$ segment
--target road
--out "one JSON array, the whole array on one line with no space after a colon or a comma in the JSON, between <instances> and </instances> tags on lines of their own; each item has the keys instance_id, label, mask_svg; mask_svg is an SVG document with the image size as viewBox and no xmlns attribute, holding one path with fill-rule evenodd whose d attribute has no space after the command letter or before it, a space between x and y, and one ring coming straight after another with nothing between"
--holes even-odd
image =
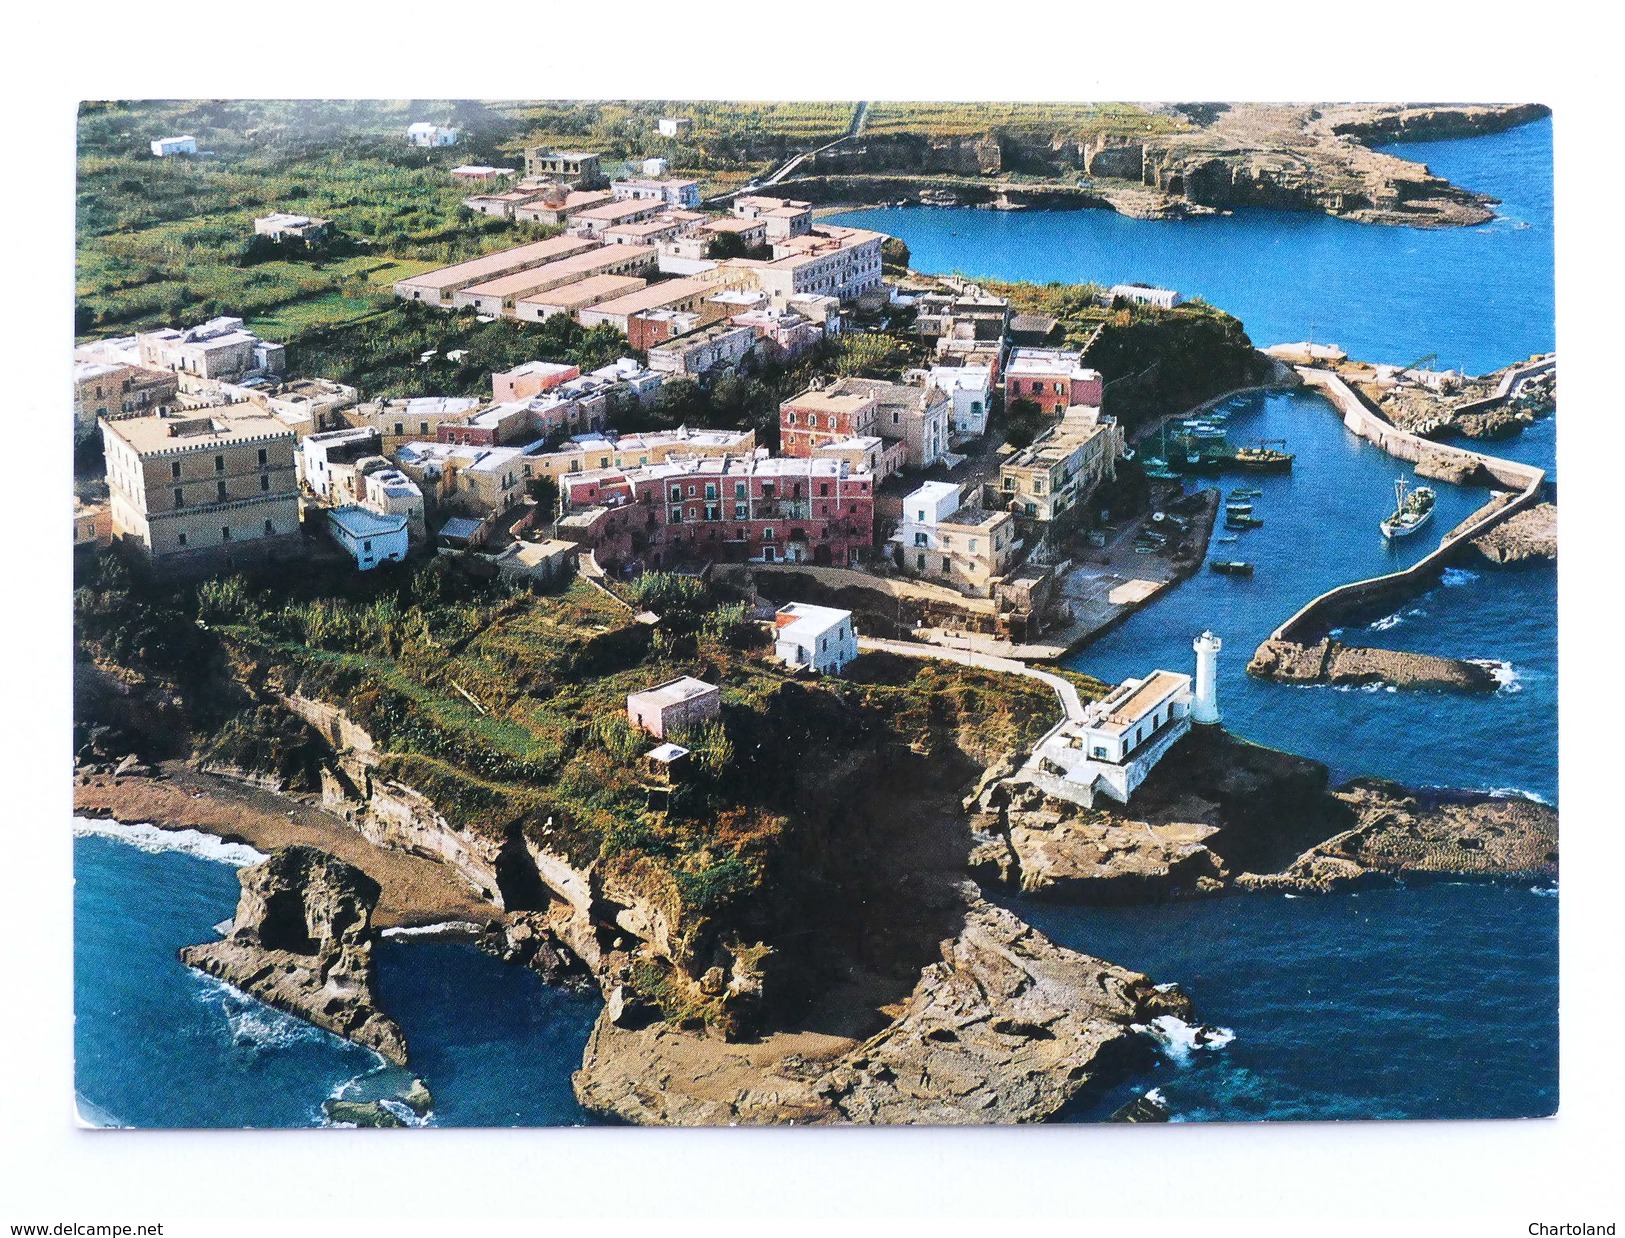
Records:
<instances>
[{"instance_id":1,"label":"road","mask_svg":"<svg viewBox=\"0 0 1625 1238\"><path fill-rule=\"evenodd\" d=\"M1074 685L1061 677L1032 667L1019 661L967 650L953 649L909 642L859 636L858 641L860 652L881 651L908 657L937 659L997 672L1016 674L1043 681L1055 691L1068 721L1081 722L1084 718L1084 705Z\"/></svg>"},{"instance_id":2,"label":"road","mask_svg":"<svg viewBox=\"0 0 1625 1238\"><path fill-rule=\"evenodd\" d=\"M866 100L855 104L854 113L847 130L841 137L814 149L798 153L781 164L767 175L747 186L712 196L704 200L704 205L722 204L743 193L755 193L775 185L787 177L809 157L829 150L860 134L867 119L869 104Z\"/></svg>"}]
</instances>

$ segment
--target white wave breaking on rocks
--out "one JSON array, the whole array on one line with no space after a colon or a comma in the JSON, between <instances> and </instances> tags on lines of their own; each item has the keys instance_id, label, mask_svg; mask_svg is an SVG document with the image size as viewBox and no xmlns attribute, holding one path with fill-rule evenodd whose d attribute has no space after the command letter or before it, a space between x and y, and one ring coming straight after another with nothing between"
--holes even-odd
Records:
<instances>
[{"instance_id":1,"label":"white wave breaking on rocks","mask_svg":"<svg viewBox=\"0 0 1625 1238\"><path fill-rule=\"evenodd\" d=\"M1538 793L1515 787L1494 787L1482 792L1492 798L1503 799L1523 799L1544 805L1550 806L1551 801Z\"/></svg>"},{"instance_id":2,"label":"white wave breaking on rocks","mask_svg":"<svg viewBox=\"0 0 1625 1238\"><path fill-rule=\"evenodd\" d=\"M454 938L464 938L478 935L484 931L484 925L469 921L445 921L431 924L414 926L395 926L380 930L380 937L414 939L447 937Z\"/></svg>"},{"instance_id":3,"label":"white wave breaking on rocks","mask_svg":"<svg viewBox=\"0 0 1625 1238\"><path fill-rule=\"evenodd\" d=\"M1467 585L1481 578L1479 574L1465 569L1455 568L1444 568L1442 576L1442 584L1446 587L1459 587Z\"/></svg>"},{"instance_id":4,"label":"white wave breaking on rocks","mask_svg":"<svg viewBox=\"0 0 1625 1238\"><path fill-rule=\"evenodd\" d=\"M332 1039L331 1034L297 1017L274 1008L226 982L201 972L194 972L198 985L197 1000L203 1005L216 1008L227 1024L234 1045L255 1051L266 1051L286 1048L296 1044Z\"/></svg>"},{"instance_id":5,"label":"white wave breaking on rocks","mask_svg":"<svg viewBox=\"0 0 1625 1238\"><path fill-rule=\"evenodd\" d=\"M1511 695L1522 691L1521 675L1510 662L1494 659L1467 659L1471 663L1488 669L1497 684L1497 692Z\"/></svg>"},{"instance_id":6,"label":"white wave breaking on rocks","mask_svg":"<svg viewBox=\"0 0 1625 1238\"><path fill-rule=\"evenodd\" d=\"M1215 1028L1190 1024L1174 1015L1160 1015L1146 1024L1131 1024L1131 1030L1147 1036L1160 1046L1170 1059L1181 1065L1188 1063L1195 1051L1218 1051L1235 1039L1234 1032L1227 1028Z\"/></svg>"},{"instance_id":7,"label":"white wave breaking on rocks","mask_svg":"<svg viewBox=\"0 0 1625 1238\"><path fill-rule=\"evenodd\" d=\"M237 867L251 865L267 858L264 854L245 844L228 842L218 836L192 829L167 829L148 823L126 824L111 819L74 816L73 831L75 836L100 836L120 841L152 854L172 851L194 855L204 859Z\"/></svg>"}]
</instances>

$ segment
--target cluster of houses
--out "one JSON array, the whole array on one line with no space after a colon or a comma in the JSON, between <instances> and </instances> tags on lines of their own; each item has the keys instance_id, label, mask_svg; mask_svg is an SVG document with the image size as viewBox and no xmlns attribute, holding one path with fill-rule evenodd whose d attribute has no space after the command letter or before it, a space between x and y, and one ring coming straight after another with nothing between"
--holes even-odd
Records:
<instances>
[{"instance_id":1,"label":"cluster of houses","mask_svg":"<svg viewBox=\"0 0 1625 1238\"><path fill-rule=\"evenodd\" d=\"M588 372L543 358L492 376L491 396L365 400L343 384L286 377L283 349L230 318L87 344L75 352L75 413L81 435L101 427L108 463L110 535L158 562L196 559L209 550L289 546L314 515L363 569L404 557L416 542L478 547L546 480L558 491L558 509L539 513L560 542L592 552L606 569L632 571L700 560L884 568L981 598L995 597L1045 531L1077 517L1124 450L1120 428L1101 413L1102 381L1077 352L1031 345L1047 331L972 284L901 299L881 281L881 233L816 223L810 203L754 194L736 195L727 214L701 212L698 182L666 176L663 160L646 161L642 175L609 180L596 153L531 147L517 185L504 169L470 165L456 170L472 182L503 181L465 200L471 211L562 226L562 234L411 276L393 285L398 299L442 309L537 323L562 313L584 326L610 325L646 356ZM615 410L653 401L668 380L716 378L755 357L791 362L842 328L848 306L889 300L914 306L913 332L935 343L930 363L892 382L852 377L817 383L780 404L778 455L769 454L750 431L689 429L619 436ZM1035 442L964 481L947 481L984 434L998 398L1030 402L1054 422ZM278 212L255 220L256 234L307 239L325 234L330 220ZM423 121L406 132L414 145L452 145L457 133ZM682 118L664 118L661 134L680 136Z\"/></svg>"}]
</instances>

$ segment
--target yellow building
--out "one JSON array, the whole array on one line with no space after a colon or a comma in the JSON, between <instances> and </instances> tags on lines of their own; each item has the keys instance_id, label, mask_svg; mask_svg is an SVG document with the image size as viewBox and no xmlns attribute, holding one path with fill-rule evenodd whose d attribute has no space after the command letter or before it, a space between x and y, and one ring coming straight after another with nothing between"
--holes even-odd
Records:
<instances>
[{"instance_id":1,"label":"yellow building","mask_svg":"<svg viewBox=\"0 0 1625 1238\"><path fill-rule=\"evenodd\" d=\"M102 422L114 539L156 560L199 552L218 552L253 544L297 539L300 532L294 432L268 410L256 404L242 403Z\"/></svg>"}]
</instances>

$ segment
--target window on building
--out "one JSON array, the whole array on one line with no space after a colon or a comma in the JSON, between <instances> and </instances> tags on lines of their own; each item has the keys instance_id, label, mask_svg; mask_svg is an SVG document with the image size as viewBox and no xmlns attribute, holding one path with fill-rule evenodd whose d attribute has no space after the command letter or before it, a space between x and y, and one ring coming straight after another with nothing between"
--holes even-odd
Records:
<instances>
[{"instance_id":1,"label":"window on building","mask_svg":"<svg viewBox=\"0 0 1625 1238\"><path fill-rule=\"evenodd\" d=\"M363 541L363 551L370 553L372 550L372 541L368 539Z\"/></svg>"},{"instance_id":2,"label":"window on building","mask_svg":"<svg viewBox=\"0 0 1625 1238\"><path fill-rule=\"evenodd\" d=\"M682 496L680 485L671 485L669 497L673 500L680 500Z\"/></svg>"},{"instance_id":3,"label":"window on building","mask_svg":"<svg viewBox=\"0 0 1625 1238\"><path fill-rule=\"evenodd\" d=\"M274 535L275 531L274 523L270 520L265 520L263 527L264 535L269 536Z\"/></svg>"},{"instance_id":4,"label":"window on building","mask_svg":"<svg viewBox=\"0 0 1625 1238\"><path fill-rule=\"evenodd\" d=\"M786 424L793 426L797 424L797 414L793 411L787 411L786 416Z\"/></svg>"},{"instance_id":5,"label":"window on building","mask_svg":"<svg viewBox=\"0 0 1625 1238\"><path fill-rule=\"evenodd\" d=\"M226 500L227 496L226 489L226 483L223 481L217 481L217 497L216 501L222 502Z\"/></svg>"},{"instance_id":6,"label":"window on building","mask_svg":"<svg viewBox=\"0 0 1625 1238\"><path fill-rule=\"evenodd\" d=\"M173 490L174 506L181 509L184 505L183 489L178 487Z\"/></svg>"},{"instance_id":7,"label":"window on building","mask_svg":"<svg viewBox=\"0 0 1625 1238\"><path fill-rule=\"evenodd\" d=\"M914 536L914 543L916 547L923 547L929 544L927 536L924 532L916 532Z\"/></svg>"},{"instance_id":8,"label":"window on building","mask_svg":"<svg viewBox=\"0 0 1625 1238\"><path fill-rule=\"evenodd\" d=\"M258 450L258 462L261 467L265 467L268 463L268 453L267 449L262 448Z\"/></svg>"},{"instance_id":9,"label":"window on building","mask_svg":"<svg viewBox=\"0 0 1625 1238\"><path fill-rule=\"evenodd\" d=\"M420 433L426 435L430 433L430 423L427 421L422 421L420 429Z\"/></svg>"},{"instance_id":10,"label":"window on building","mask_svg":"<svg viewBox=\"0 0 1625 1238\"><path fill-rule=\"evenodd\" d=\"M177 533L177 544L184 547L187 543L187 534L183 531Z\"/></svg>"},{"instance_id":11,"label":"window on building","mask_svg":"<svg viewBox=\"0 0 1625 1238\"><path fill-rule=\"evenodd\" d=\"M181 477L181 463L178 461L173 461L171 467L171 477L177 479Z\"/></svg>"},{"instance_id":12,"label":"window on building","mask_svg":"<svg viewBox=\"0 0 1625 1238\"><path fill-rule=\"evenodd\" d=\"M771 527L766 527L763 532L763 541L775 541L775 530Z\"/></svg>"},{"instance_id":13,"label":"window on building","mask_svg":"<svg viewBox=\"0 0 1625 1238\"><path fill-rule=\"evenodd\" d=\"M734 494L736 499L744 499L747 494L747 488L745 482L736 482L734 488Z\"/></svg>"},{"instance_id":14,"label":"window on building","mask_svg":"<svg viewBox=\"0 0 1625 1238\"><path fill-rule=\"evenodd\" d=\"M215 472L223 472L225 468L225 459L223 455L215 455L214 460Z\"/></svg>"},{"instance_id":15,"label":"window on building","mask_svg":"<svg viewBox=\"0 0 1625 1238\"><path fill-rule=\"evenodd\" d=\"M681 507L672 507L670 513L670 523L675 524L681 524L683 521L683 511Z\"/></svg>"},{"instance_id":16,"label":"window on building","mask_svg":"<svg viewBox=\"0 0 1625 1238\"><path fill-rule=\"evenodd\" d=\"M268 492L270 487L269 477L263 474L260 478L260 483L262 492ZM220 483L223 489L224 483Z\"/></svg>"},{"instance_id":17,"label":"window on building","mask_svg":"<svg viewBox=\"0 0 1625 1238\"><path fill-rule=\"evenodd\" d=\"M222 541L227 541L231 540L231 530L229 525L221 528Z\"/></svg>"},{"instance_id":18,"label":"window on building","mask_svg":"<svg viewBox=\"0 0 1625 1238\"><path fill-rule=\"evenodd\" d=\"M926 568L926 556L920 553L917 557L917 569L923 572Z\"/></svg>"}]
</instances>

